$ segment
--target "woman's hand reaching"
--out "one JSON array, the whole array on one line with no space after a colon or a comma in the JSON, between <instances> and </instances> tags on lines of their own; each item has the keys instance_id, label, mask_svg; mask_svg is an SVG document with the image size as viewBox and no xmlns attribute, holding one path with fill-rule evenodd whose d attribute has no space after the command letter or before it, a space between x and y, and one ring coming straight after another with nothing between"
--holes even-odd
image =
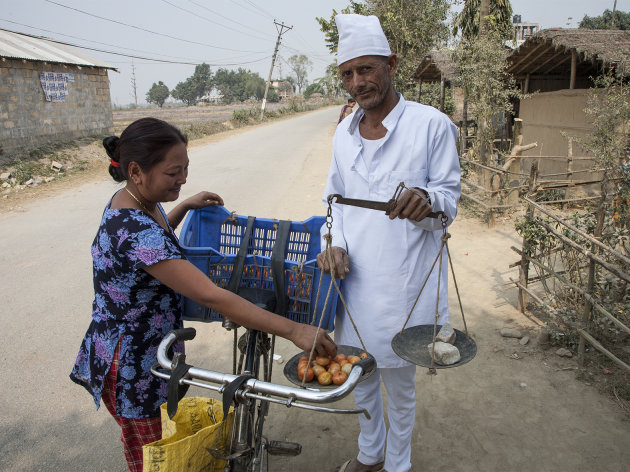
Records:
<instances>
[{"instance_id":1,"label":"woman's hand reaching","mask_svg":"<svg viewBox=\"0 0 630 472\"><path fill-rule=\"evenodd\" d=\"M295 328L292 334L289 338L296 346L306 352L310 352L313 346L313 342L317 333L317 337L315 345L315 354L319 356L330 356L334 357L337 353L337 347L336 345L328 333L323 329L319 329L319 332L317 332L317 327L305 324L295 323Z\"/></svg>"},{"instance_id":2,"label":"woman's hand reaching","mask_svg":"<svg viewBox=\"0 0 630 472\"><path fill-rule=\"evenodd\" d=\"M208 206L217 205L224 205L223 199L218 195L214 193L206 191L202 191L184 200L169 212L168 217L169 223L174 230L183 219L188 211L194 209L200 209Z\"/></svg>"},{"instance_id":3,"label":"woman's hand reaching","mask_svg":"<svg viewBox=\"0 0 630 472\"><path fill-rule=\"evenodd\" d=\"M202 191L186 199L183 203L185 203L188 209L198 209L213 205L224 205L223 199L218 195L214 193L206 191Z\"/></svg>"}]
</instances>

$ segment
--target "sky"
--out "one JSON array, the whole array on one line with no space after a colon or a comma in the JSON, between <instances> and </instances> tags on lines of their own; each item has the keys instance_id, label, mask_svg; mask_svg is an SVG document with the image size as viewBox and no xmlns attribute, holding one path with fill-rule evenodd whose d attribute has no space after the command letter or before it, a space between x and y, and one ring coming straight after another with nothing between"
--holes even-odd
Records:
<instances>
[{"instance_id":1,"label":"sky","mask_svg":"<svg viewBox=\"0 0 630 472\"><path fill-rule=\"evenodd\" d=\"M279 30L283 31L272 79L292 75L287 61L292 55L305 54L313 64L308 76L309 82L324 75L327 66L335 59L328 51L316 17L330 18L333 9L339 11L348 5L348 0L76 0L0 0L0 28L8 30L43 36L87 48L85 52L117 69L109 72L112 103L118 107L134 103L133 80L135 76L136 92L139 105L146 103L145 96L152 84L162 80L170 89L193 74L196 64L208 63L213 71L219 68L235 69L242 67L257 73L267 80ZM612 10L614 0L512 0L513 13L521 16L523 22L539 23L540 28L576 27L584 15L598 16L606 9ZM617 0L617 11L630 12L630 0ZM453 11L460 11L462 2L453 1Z\"/></svg>"}]
</instances>

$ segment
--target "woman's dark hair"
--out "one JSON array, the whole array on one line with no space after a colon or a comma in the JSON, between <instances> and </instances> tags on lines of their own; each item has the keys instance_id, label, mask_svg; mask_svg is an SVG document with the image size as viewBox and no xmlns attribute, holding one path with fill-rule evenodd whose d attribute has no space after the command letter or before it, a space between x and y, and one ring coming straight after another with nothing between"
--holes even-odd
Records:
<instances>
[{"instance_id":1,"label":"woman's dark hair","mask_svg":"<svg viewBox=\"0 0 630 472\"><path fill-rule=\"evenodd\" d=\"M132 123L121 133L120 137L110 136L103 139L103 145L112 162L109 167L109 172L115 181L122 182L128 179L127 169L130 162L137 162L143 172L148 172L157 164L163 160L167 152L175 145L181 143L187 145L188 141L187 136L174 126L164 121L153 118L141 118Z\"/></svg>"}]
</instances>

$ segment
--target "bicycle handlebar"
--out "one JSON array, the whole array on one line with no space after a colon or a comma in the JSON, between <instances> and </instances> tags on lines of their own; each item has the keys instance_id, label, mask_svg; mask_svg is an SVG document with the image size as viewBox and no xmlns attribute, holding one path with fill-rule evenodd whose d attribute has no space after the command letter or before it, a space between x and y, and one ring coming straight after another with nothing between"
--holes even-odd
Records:
<instances>
[{"instance_id":1,"label":"bicycle handlebar","mask_svg":"<svg viewBox=\"0 0 630 472\"><path fill-rule=\"evenodd\" d=\"M279 385L253 378L247 380L240 389L246 396L251 393L276 396L286 398L289 406L296 400L312 403L325 403L334 402L347 396L354 388L358 382L363 372L367 372L375 367L375 360L370 357L355 363L346 381L341 385L334 389L322 391L308 388L301 388ZM167 371L173 371L173 360L168 358L167 353L172 344L178 341L193 340L197 331L193 328L182 328L169 332L161 342L158 348L157 355L158 364ZM179 382L202 387L206 386L193 380L198 379L217 384L223 387L235 380L238 376L230 374L222 373L195 367L190 367L186 376ZM170 375L162 373L152 369L153 373L163 378L170 378Z\"/></svg>"}]
</instances>

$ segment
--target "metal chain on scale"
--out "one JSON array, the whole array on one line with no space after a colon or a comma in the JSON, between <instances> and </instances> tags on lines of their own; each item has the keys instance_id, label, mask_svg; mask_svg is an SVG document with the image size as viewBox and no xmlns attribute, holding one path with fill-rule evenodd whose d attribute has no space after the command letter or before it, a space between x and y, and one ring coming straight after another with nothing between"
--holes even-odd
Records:
<instances>
[{"instance_id":1,"label":"metal chain on scale","mask_svg":"<svg viewBox=\"0 0 630 472\"><path fill-rule=\"evenodd\" d=\"M336 290L364 351L368 352L341 292L336 280L332 255L332 235L331 231L333 222L332 211L332 202L336 199L338 203L343 203L375 209L390 211L395 207L396 201L403 189L408 188L401 181L393 197L389 202L384 203L345 199L337 195L329 195L328 200L328 206L326 218L326 226L328 231L324 238L326 242L325 256L328 260L331 271L331 280L319 321L317 335L319 332L333 284ZM443 250L446 250L456 292L464 326L464 331L467 337L468 333L463 307L448 245L448 239L452 236L447 232L448 218L443 211L430 213L428 217L440 217L442 227L441 246L425 279L401 329L403 331L410 319L422 293L437 262L440 261L432 340L433 344L431 366L429 370L429 374L436 374L434 353L434 349L437 335L437 324L439 317L439 298L442 270ZM314 312L317 313L317 308L323 275L321 270ZM315 338L308 360L308 366L312 359L316 344ZM306 375L301 383L304 387Z\"/></svg>"},{"instance_id":2,"label":"metal chain on scale","mask_svg":"<svg viewBox=\"0 0 630 472\"><path fill-rule=\"evenodd\" d=\"M329 301L333 285L346 311L358 338L364 352L368 352L358 330L341 292L340 288L336 280L332 254L332 236L331 232L333 220L332 213L332 201L329 196L326 220L327 234L323 236L326 241L325 256L329 261L331 281L329 285L317 328L316 334L310 351L307 365L310 366L315 350L317 337L319 333ZM321 269L318 285L313 313L316 314L318 306L324 271ZM305 374L302 379L302 387L305 386L306 378ZM314 317L311 325L316 321Z\"/></svg>"}]
</instances>

